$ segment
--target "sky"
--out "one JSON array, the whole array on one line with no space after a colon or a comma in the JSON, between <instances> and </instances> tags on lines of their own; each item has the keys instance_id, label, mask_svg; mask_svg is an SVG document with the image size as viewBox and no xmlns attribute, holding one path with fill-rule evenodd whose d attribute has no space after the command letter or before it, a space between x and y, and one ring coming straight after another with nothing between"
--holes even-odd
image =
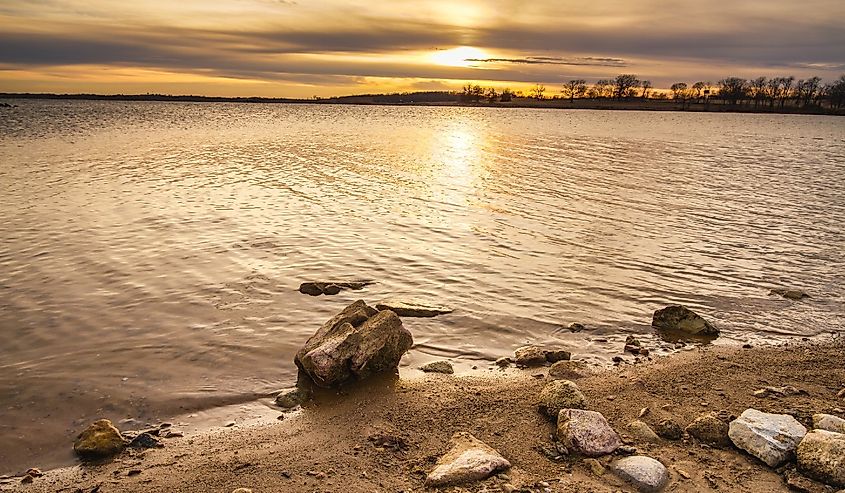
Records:
<instances>
[{"instance_id":1,"label":"sky","mask_svg":"<svg viewBox=\"0 0 845 493\"><path fill-rule=\"evenodd\" d=\"M830 81L845 73L845 0L636 0L495 0L481 1L433 0L0 0L0 92L125 93L156 93L237 96L304 97L426 90L454 90L469 82L492 87L525 90L536 82L546 85L549 95L559 92L565 80L579 78L594 81L631 72L663 89L675 82L716 81L727 76L745 77L792 75L799 79L816 75Z\"/></svg>"}]
</instances>

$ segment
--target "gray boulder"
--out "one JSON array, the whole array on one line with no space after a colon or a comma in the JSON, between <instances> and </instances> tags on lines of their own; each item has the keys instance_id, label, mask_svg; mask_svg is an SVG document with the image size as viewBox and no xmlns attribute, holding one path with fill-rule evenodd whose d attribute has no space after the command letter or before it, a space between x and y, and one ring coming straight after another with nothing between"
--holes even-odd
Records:
<instances>
[{"instance_id":1,"label":"gray boulder","mask_svg":"<svg viewBox=\"0 0 845 493\"><path fill-rule=\"evenodd\" d=\"M378 310L391 310L401 317L411 317L428 318L440 315L450 313L454 310L446 307L430 304L420 300L410 299L405 300L385 300L375 305Z\"/></svg>"},{"instance_id":2,"label":"gray boulder","mask_svg":"<svg viewBox=\"0 0 845 493\"><path fill-rule=\"evenodd\" d=\"M610 454L622 445L621 439L609 424L602 414L594 411L575 409L562 409L558 415L557 430L558 439L564 444L569 451L589 457L597 457Z\"/></svg>"},{"instance_id":3,"label":"gray boulder","mask_svg":"<svg viewBox=\"0 0 845 493\"><path fill-rule=\"evenodd\" d=\"M318 386L329 387L354 379L362 379L373 373L395 369L404 353L413 345L413 338L409 331L404 328L400 319L393 311L378 311L359 300L350 305L323 325L306 343L297 353L294 360L299 369L309 376Z\"/></svg>"},{"instance_id":4,"label":"gray boulder","mask_svg":"<svg viewBox=\"0 0 845 493\"><path fill-rule=\"evenodd\" d=\"M585 409L587 406L586 398L575 383L568 380L553 380L546 384L539 395L539 410L552 418L557 418L562 409Z\"/></svg>"},{"instance_id":5,"label":"gray boulder","mask_svg":"<svg viewBox=\"0 0 845 493\"><path fill-rule=\"evenodd\" d=\"M452 436L450 450L438 460L432 472L428 474L425 484L432 487L452 485L485 479L498 471L510 468L510 463L495 450L468 433L459 431Z\"/></svg>"},{"instance_id":6,"label":"gray boulder","mask_svg":"<svg viewBox=\"0 0 845 493\"><path fill-rule=\"evenodd\" d=\"M651 493L659 491L667 484L669 477L666 467L658 461L650 457L635 455L616 460L611 465L612 472L622 479L635 487L638 491L646 493Z\"/></svg>"},{"instance_id":7,"label":"gray boulder","mask_svg":"<svg viewBox=\"0 0 845 493\"><path fill-rule=\"evenodd\" d=\"M798 468L803 473L812 478L837 487L845 487L845 434L822 430L813 430L806 434L797 449Z\"/></svg>"},{"instance_id":8,"label":"gray boulder","mask_svg":"<svg viewBox=\"0 0 845 493\"><path fill-rule=\"evenodd\" d=\"M828 414L815 414L812 416L813 426L814 429L820 429L840 433L845 433L845 420L836 416Z\"/></svg>"},{"instance_id":9,"label":"gray boulder","mask_svg":"<svg viewBox=\"0 0 845 493\"><path fill-rule=\"evenodd\" d=\"M766 413L755 409L746 409L737 419L730 422L728 434L732 442L739 448L756 457L771 467L776 467L791 459L797 446L807 432L806 428L790 415Z\"/></svg>"},{"instance_id":10,"label":"gray boulder","mask_svg":"<svg viewBox=\"0 0 845 493\"><path fill-rule=\"evenodd\" d=\"M719 330L709 322L691 310L681 305L673 305L662 309L656 310L653 315L652 326L656 328L671 331L680 332L691 335L700 336L718 336Z\"/></svg>"},{"instance_id":11,"label":"gray boulder","mask_svg":"<svg viewBox=\"0 0 845 493\"><path fill-rule=\"evenodd\" d=\"M74 443L73 447L76 454L85 459L96 459L103 458L115 455L119 453L124 449L126 442L118 429L107 419L100 419L93 423L79 435Z\"/></svg>"}]
</instances>

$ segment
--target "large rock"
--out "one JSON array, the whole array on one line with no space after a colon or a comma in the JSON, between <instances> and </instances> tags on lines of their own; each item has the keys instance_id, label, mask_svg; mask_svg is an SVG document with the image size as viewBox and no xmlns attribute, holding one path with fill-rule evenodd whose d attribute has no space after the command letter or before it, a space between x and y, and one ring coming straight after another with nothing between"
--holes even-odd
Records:
<instances>
[{"instance_id":1,"label":"large rock","mask_svg":"<svg viewBox=\"0 0 845 493\"><path fill-rule=\"evenodd\" d=\"M395 369L403 355L413 344L412 334L404 328L400 319L393 311L377 311L360 300L351 304L321 327L295 355L295 364L319 386L330 387L355 378L362 379L376 372Z\"/></svg>"},{"instance_id":2,"label":"large rock","mask_svg":"<svg viewBox=\"0 0 845 493\"><path fill-rule=\"evenodd\" d=\"M651 457L635 455L619 459L615 461L611 464L611 469L618 477L631 484L640 492L651 493L661 490L666 484L669 478L668 471L664 465Z\"/></svg>"},{"instance_id":3,"label":"large rock","mask_svg":"<svg viewBox=\"0 0 845 493\"><path fill-rule=\"evenodd\" d=\"M709 322L691 310L681 305L674 305L655 311L653 315L652 326L656 328L665 330L685 333L690 335L703 336L718 336L719 330Z\"/></svg>"},{"instance_id":4,"label":"large rock","mask_svg":"<svg viewBox=\"0 0 845 493\"><path fill-rule=\"evenodd\" d=\"M797 449L798 469L808 476L828 484L840 487L845 487L845 434L822 430L813 430L806 434Z\"/></svg>"},{"instance_id":5,"label":"large rock","mask_svg":"<svg viewBox=\"0 0 845 493\"><path fill-rule=\"evenodd\" d=\"M807 432L806 428L790 415L765 413L755 409L746 409L737 419L730 422L728 435L733 443L739 448L756 457L771 467L776 467L791 459L797 446Z\"/></svg>"},{"instance_id":6,"label":"large rock","mask_svg":"<svg viewBox=\"0 0 845 493\"><path fill-rule=\"evenodd\" d=\"M419 317L423 318L434 317L439 315L451 313L453 310L446 307L430 304L420 300L410 299L405 300L385 300L375 305L378 310L391 310L401 317Z\"/></svg>"},{"instance_id":7,"label":"large rock","mask_svg":"<svg viewBox=\"0 0 845 493\"><path fill-rule=\"evenodd\" d=\"M549 363L554 363L571 359L571 353L565 350L559 349L548 349L536 346L530 345L521 347L515 350L515 362L518 366L529 367L543 366Z\"/></svg>"},{"instance_id":8,"label":"large rock","mask_svg":"<svg viewBox=\"0 0 845 493\"><path fill-rule=\"evenodd\" d=\"M355 280L353 281L311 281L302 283L299 288L299 292L313 296L318 296L322 294L329 295L334 295L345 289L359 290L375 282L371 280Z\"/></svg>"},{"instance_id":9,"label":"large rock","mask_svg":"<svg viewBox=\"0 0 845 493\"><path fill-rule=\"evenodd\" d=\"M100 419L93 423L79 435L73 446L75 452L80 456L84 458L103 458L115 455L119 453L124 449L126 442L118 429L107 419Z\"/></svg>"},{"instance_id":10,"label":"large rock","mask_svg":"<svg viewBox=\"0 0 845 493\"><path fill-rule=\"evenodd\" d=\"M427 477L425 482L427 486L443 486L481 480L486 478L498 471L510 468L510 463L495 450L466 432L458 432L451 437L451 449L438 460L433 471Z\"/></svg>"},{"instance_id":11,"label":"large rock","mask_svg":"<svg viewBox=\"0 0 845 493\"><path fill-rule=\"evenodd\" d=\"M557 432L558 439L563 442L569 451L589 457L597 457L609 454L613 452L622 445L621 439L608 423L602 414L594 411L575 409L562 409L558 415Z\"/></svg>"},{"instance_id":12,"label":"large rock","mask_svg":"<svg viewBox=\"0 0 845 493\"><path fill-rule=\"evenodd\" d=\"M731 442L728 434L729 430L729 426L726 422L719 418L718 413L705 413L699 416L691 423L687 427L685 431L691 436L699 441L713 446L722 447L730 446Z\"/></svg>"},{"instance_id":13,"label":"large rock","mask_svg":"<svg viewBox=\"0 0 845 493\"><path fill-rule=\"evenodd\" d=\"M428 363L420 367L420 370L427 373L433 373L452 374L454 373L454 369L451 363L445 360L441 360Z\"/></svg>"},{"instance_id":14,"label":"large rock","mask_svg":"<svg viewBox=\"0 0 845 493\"><path fill-rule=\"evenodd\" d=\"M825 430L840 433L845 433L845 420L836 416L828 414L815 414L812 416L813 428Z\"/></svg>"},{"instance_id":15,"label":"large rock","mask_svg":"<svg viewBox=\"0 0 845 493\"><path fill-rule=\"evenodd\" d=\"M553 380L546 384L539 395L539 410L552 418L556 418L562 409L585 409L587 405L585 397L576 384L568 380Z\"/></svg>"}]
</instances>

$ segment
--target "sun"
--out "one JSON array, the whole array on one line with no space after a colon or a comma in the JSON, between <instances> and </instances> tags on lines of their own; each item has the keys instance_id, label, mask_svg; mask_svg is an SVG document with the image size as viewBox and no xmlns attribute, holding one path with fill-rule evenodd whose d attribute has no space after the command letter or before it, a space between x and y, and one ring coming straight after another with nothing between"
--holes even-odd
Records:
<instances>
[{"instance_id":1,"label":"sun","mask_svg":"<svg viewBox=\"0 0 845 493\"><path fill-rule=\"evenodd\" d=\"M439 50L431 55L431 60L435 63L439 65L458 67L469 67L478 63L471 60L476 60L488 58L488 55L480 49L474 47L462 46L446 50Z\"/></svg>"}]
</instances>

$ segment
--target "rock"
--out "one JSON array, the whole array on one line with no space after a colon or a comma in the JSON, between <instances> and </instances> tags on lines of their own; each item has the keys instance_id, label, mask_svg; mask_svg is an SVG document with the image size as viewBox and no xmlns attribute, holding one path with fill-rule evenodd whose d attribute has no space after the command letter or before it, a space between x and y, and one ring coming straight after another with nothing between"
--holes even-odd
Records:
<instances>
[{"instance_id":1,"label":"rock","mask_svg":"<svg viewBox=\"0 0 845 493\"><path fill-rule=\"evenodd\" d=\"M354 281L311 281L302 283L299 288L299 292L313 296L318 296L322 294L331 295L337 294L343 289L347 289L358 290L362 289L366 286L375 283L371 280L356 280Z\"/></svg>"},{"instance_id":2,"label":"rock","mask_svg":"<svg viewBox=\"0 0 845 493\"><path fill-rule=\"evenodd\" d=\"M770 295L778 295L791 300L799 300L810 297L807 293L803 291L798 289L780 288L775 288L770 290Z\"/></svg>"},{"instance_id":3,"label":"rock","mask_svg":"<svg viewBox=\"0 0 845 493\"><path fill-rule=\"evenodd\" d=\"M567 379L581 377L586 374L587 366L585 362L581 361L564 360L556 362L550 367L548 373L549 377L557 379Z\"/></svg>"},{"instance_id":4,"label":"rock","mask_svg":"<svg viewBox=\"0 0 845 493\"><path fill-rule=\"evenodd\" d=\"M633 336L629 334L626 339L625 345L622 352L629 352L635 355L639 355L642 349L640 341Z\"/></svg>"},{"instance_id":5,"label":"rock","mask_svg":"<svg viewBox=\"0 0 845 493\"><path fill-rule=\"evenodd\" d=\"M656 433L661 437L666 439L675 441L681 439L683 432L680 426L671 419L665 419L660 421L656 428Z\"/></svg>"},{"instance_id":6,"label":"rock","mask_svg":"<svg viewBox=\"0 0 845 493\"><path fill-rule=\"evenodd\" d=\"M574 333L580 332L586 329L586 328L583 324L575 322L576 323L571 323L568 327L569 330Z\"/></svg>"},{"instance_id":7,"label":"rock","mask_svg":"<svg viewBox=\"0 0 845 493\"><path fill-rule=\"evenodd\" d=\"M253 493L253 490L249 488L245 488L241 487L242 488L236 488L236 489L231 492L233 493Z\"/></svg>"},{"instance_id":8,"label":"rock","mask_svg":"<svg viewBox=\"0 0 845 493\"><path fill-rule=\"evenodd\" d=\"M142 432L135 437L129 442L128 446L134 448L140 448L144 449L149 448L159 448L163 447L163 444L149 432Z\"/></svg>"},{"instance_id":9,"label":"rock","mask_svg":"<svg viewBox=\"0 0 845 493\"><path fill-rule=\"evenodd\" d=\"M275 398L275 404L280 407L286 409L291 409L301 405L310 399L310 392L300 387L294 386L282 390Z\"/></svg>"},{"instance_id":10,"label":"rock","mask_svg":"<svg viewBox=\"0 0 845 493\"><path fill-rule=\"evenodd\" d=\"M453 311L452 309L427 303L420 300L408 299L406 300L385 300L375 305L378 310L391 310L401 317L418 317L427 318L450 313Z\"/></svg>"},{"instance_id":11,"label":"rock","mask_svg":"<svg viewBox=\"0 0 845 493\"><path fill-rule=\"evenodd\" d=\"M541 348L536 346L524 346L515 350L515 360L516 365L526 367L532 367L545 365L546 359L545 351Z\"/></svg>"},{"instance_id":12,"label":"rock","mask_svg":"<svg viewBox=\"0 0 845 493\"><path fill-rule=\"evenodd\" d=\"M797 450L798 467L800 471L809 477L837 487L845 487L845 434L837 433L825 430L812 430L803 437Z\"/></svg>"},{"instance_id":13,"label":"rock","mask_svg":"<svg viewBox=\"0 0 845 493\"><path fill-rule=\"evenodd\" d=\"M444 360L442 361L437 361L428 363L419 368L422 372L432 373L453 374L454 370L452 364L449 362Z\"/></svg>"},{"instance_id":14,"label":"rock","mask_svg":"<svg viewBox=\"0 0 845 493\"><path fill-rule=\"evenodd\" d=\"M576 384L568 380L552 380L543 388L539 396L539 410L553 419L557 417L562 409L585 409L587 405L585 397Z\"/></svg>"},{"instance_id":15,"label":"rock","mask_svg":"<svg viewBox=\"0 0 845 493\"><path fill-rule=\"evenodd\" d=\"M125 441L121 434L108 419L100 419L93 423L79 435L73 446L75 452L80 456L84 458L102 458L112 456L121 452L125 446Z\"/></svg>"},{"instance_id":16,"label":"rock","mask_svg":"<svg viewBox=\"0 0 845 493\"><path fill-rule=\"evenodd\" d=\"M559 362L566 361L570 360L571 356L570 352L563 350L558 349L556 350L545 350L545 355L547 362L554 364Z\"/></svg>"},{"instance_id":17,"label":"rock","mask_svg":"<svg viewBox=\"0 0 845 493\"><path fill-rule=\"evenodd\" d=\"M813 426L814 429L820 429L838 433L845 433L845 420L836 416L828 414L814 414L812 418Z\"/></svg>"},{"instance_id":18,"label":"rock","mask_svg":"<svg viewBox=\"0 0 845 493\"><path fill-rule=\"evenodd\" d=\"M780 387L768 386L767 387L754 391L753 394L755 397L762 398L768 397L774 395L780 396L803 395L809 395L806 391L797 388L793 386L784 386Z\"/></svg>"},{"instance_id":19,"label":"rock","mask_svg":"<svg viewBox=\"0 0 845 493\"><path fill-rule=\"evenodd\" d=\"M640 420L635 420L628 424L626 427L627 432L634 437L647 442L657 442L660 438L648 424Z\"/></svg>"},{"instance_id":20,"label":"rock","mask_svg":"<svg viewBox=\"0 0 845 493\"><path fill-rule=\"evenodd\" d=\"M737 419L730 422L728 434L732 442L739 448L758 458L771 467L776 467L790 459L799 443L807 432L806 428L790 415L765 413L755 409L751 408L745 410Z\"/></svg>"},{"instance_id":21,"label":"rock","mask_svg":"<svg viewBox=\"0 0 845 493\"><path fill-rule=\"evenodd\" d=\"M501 368L504 368L509 366L513 363L512 362L511 358L507 357L501 357L494 362L495 365Z\"/></svg>"},{"instance_id":22,"label":"rock","mask_svg":"<svg viewBox=\"0 0 845 493\"><path fill-rule=\"evenodd\" d=\"M451 449L438 460L433 471L427 477L425 482L426 486L441 486L450 485L485 479L497 472L511 467L510 463L495 450L466 432L458 432L451 437Z\"/></svg>"},{"instance_id":23,"label":"rock","mask_svg":"<svg viewBox=\"0 0 845 493\"><path fill-rule=\"evenodd\" d=\"M816 482L802 475L794 470L787 470L784 475L784 480L791 491L795 491L799 493L827 493L829 490L822 484Z\"/></svg>"},{"instance_id":24,"label":"rock","mask_svg":"<svg viewBox=\"0 0 845 493\"><path fill-rule=\"evenodd\" d=\"M729 425L716 414L711 412L702 414L686 427L685 431L691 436L701 442L712 446L721 447L728 447L731 443L729 436L728 438Z\"/></svg>"},{"instance_id":25,"label":"rock","mask_svg":"<svg viewBox=\"0 0 845 493\"><path fill-rule=\"evenodd\" d=\"M605 468L597 459L593 458L587 458L582 461L588 468L591 473L595 476L602 476L605 472Z\"/></svg>"},{"instance_id":26,"label":"rock","mask_svg":"<svg viewBox=\"0 0 845 493\"><path fill-rule=\"evenodd\" d=\"M679 331L690 335L703 336L718 336L719 330L709 322L691 310L681 305L674 305L655 311L653 315L652 326L661 329L672 331Z\"/></svg>"},{"instance_id":27,"label":"rock","mask_svg":"<svg viewBox=\"0 0 845 493\"><path fill-rule=\"evenodd\" d=\"M399 317L390 310L378 311L359 300L351 304L321 327L296 354L295 364L319 386L330 387L355 378L362 379L376 372L396 369L403 354L413 345L412 335L403 326Z\"/></svg>"},{"instance_id":28,"label":"rock","mask_svg":"<svg viewBox=\"0 0 845 493\"><path fill-rule=\"evenodd\" d=\"M557 432L558 437L570 451L589 457L596 457L609 454L616 450L622 443L619 437L606 420L602 414L594 411L575 409L562 409L558 415Z\"/></svg>"},{"instance_id":29,"label":"rock","mask_svg":"<svg viewBox=\"0 0 845 493\"><path fill-rule=\"evenodd\" d=\"M618 459L611 464L611 469L618 477L634 486L638 491L648 493L656 492L662 489L667 483L669 478L667 469L662 463L650 457L638 455Z\"/></svg>"}]
</instances>

